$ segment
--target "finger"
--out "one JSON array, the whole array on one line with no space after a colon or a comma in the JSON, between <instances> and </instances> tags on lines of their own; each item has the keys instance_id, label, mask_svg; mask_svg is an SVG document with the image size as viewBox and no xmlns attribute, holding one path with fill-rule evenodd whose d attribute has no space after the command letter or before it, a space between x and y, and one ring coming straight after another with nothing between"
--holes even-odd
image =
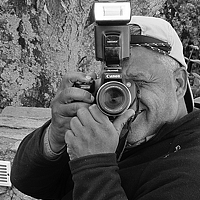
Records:
<instances>
[{"instance_id":1,"label":"finger","mask_svg":"<svg viewBox=\"0 0 200 200\"><path fill-rule=\"evenodd\" d=\"M70 129L73 131L74 135L78 136L74 133L78 133L82 132L83 128L83 126L81 122L78 118L79 117L73 117L70 122Z\"/></svg>"},{"instance_id":2,"label":"finger","mask_svg":"<svg viewBox=\"0 0 200 200\"><path fill-rule=\"evenodd\" d=\"M72 130L67 130L65 134L65 143L70 144L71 144L74 139L75 136Z\"/></svg>"},{"instance_id":3,"label":"finger","mask_svg":"<svg viewBox=\"0 0 200 200\"><path fill-rule=\"evenodd\" d=\"M95 80L95 90L96 92L101 85L101 80L96 72L91 72L88 74L86 75L90 77L94 80Z\"/></svg>"},{"instance_id":4,"label":"finger","mask_svg":"<svg viewBox=\"0 0 200 200\"><path fill-rule=\"evenodd\" d=\"M80 101L84 102L91 103L95 100L94 99L93 95L89 92L85 90L79 88L73 87L68 87L70 88L65 88L59 95L58 100L59 98L60 103L70 103L74 101Z\"/></svg>"},{"instance_id":5,"label":"finger","mask_svg":"<svg viewBox=\"0 0 200 200\"><path fill-rule=\"evenodd\" d=\"M121 115L117 118L116 119L113 123L113 124L119 135L120 137L120 134L124 126L130 118L134 116L135 115L135 111L132 109L127 110L124 114Z\"/></svg>"},{"instance_id":6,"label":"finger","mask_svg":"<svg viewBox=\"0 0 200 200\"><path fill-rule=\"evenodd\" d=\"M53 106L52 109L52 115L58 115L62 117L73 117L77 115L77 111L81 108L88 108L91 104L86 103L82 102L72 102L74 103L66 104L58 104Z\"/></svg>"},{"instance_id":7,"label":"finger","mask_svg":"<svg viewBox=\"0 0 200 200\"><path fill-rule=\"evenodd\" d=\"M96 78L97 80L97 74L93 71L94 72L90 72L86 75L88 76L95 80Z\"/></svg>"},{"instance_id":8,"label":"finger","mask_svg":"<svg viewBox=\"0 0 200 200\"><path fill-rule=\"evenodd\" d=\"M96 121L100 123L103 123L107 121L108 120L108 116L107 116L101 112L96 104L94 104L90 106L89 109L90 112L95 120Z\"/></svg>"},{"instance_id":9,"label":"finger","mask_svg":"<svg viewBox=\"0 0 200 200\"><path fill-rule=\"evenodd\" d=\"M68 130L65 134L65 141L67 148L67 152L70 158L70 160L72 160L76 158L76 156L74 152L75 152L74 145L74 137L75 137L73 132L72 130Z\"/></svg>"},{"instance_id":10,"label":"finger","mask_svg":"<svg viewBox=\"0 0 200 200\"><path fill-rule=\"evenodd\" d=\"M91 79L91 77L86 75L85 73L79 72L73 72L64 76L62 81L61 84L60 89L63 90L64 88L73 86L74 83L78 81L83 82L84 82L88 83Z\"/></svg>"},{"instance_id":11,"label":"finger","mask_svg":"<svg viewBox=\"0 0 200 200\"><path fill-rule=\"evenodd\" d=\"M77 111L77 116L83 126L85 126L90 125L88 126L94 125L96 121L94 119L90 112L87 108L82 108Z\"/></svg>"}]
</instances>

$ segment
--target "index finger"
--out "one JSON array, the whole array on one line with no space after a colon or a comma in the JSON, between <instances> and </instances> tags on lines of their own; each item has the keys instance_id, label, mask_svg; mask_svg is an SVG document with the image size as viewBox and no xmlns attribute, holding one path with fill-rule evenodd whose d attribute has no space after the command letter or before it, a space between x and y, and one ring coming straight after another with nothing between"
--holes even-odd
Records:
<instances>
[{"instance_id":1,"label":"index finger","mask_svg":"<svg viewBox=\"0 0 200 200\"><path fill-rule=\"evenodd\" d=\"M60 90L64 90L67 87L71 87L75 84L74 83L78 81L88 83L91 79L92 78L84 73L80 72L73 72L71 73L70 73L64 76L61 83Z\"/></svg>"},{"instance_id":2,"label":"index finger","mask_svg":"<svg viewBox=\"0 0 200 200\"><path fill-rule=\"evenodd\" d=\"M85 90L78 88L74 87L71 87L67 88L62 91L61 90L58 96L59 96L59 102L62 103L67 104L65 103L70 103L75 101L79 101L88 103L92 103L94 100L94 98L92 94L86 90Z\"/></svg>"}]
</instances>

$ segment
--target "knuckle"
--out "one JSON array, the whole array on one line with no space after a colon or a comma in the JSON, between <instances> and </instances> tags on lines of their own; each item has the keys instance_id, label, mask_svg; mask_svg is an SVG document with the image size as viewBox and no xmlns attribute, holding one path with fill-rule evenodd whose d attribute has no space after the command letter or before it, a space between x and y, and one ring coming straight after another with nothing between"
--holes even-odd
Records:
<instances>
[{"instance_id":1,"label":"knuckle","mask_svg":"<svg viewBox=\"0 0 200 200\"><path fill-rule=\"evenodd\" d=\"M62 83L70 82L71 78L75 76L75 74L73 73L67 73L69 74L65 74L62 79Z\"/></svg>"},{"instance_id":2,"label":"knuckle","mask_svg":"<svg viewBox=\"0 0 200 200\"><path fill-rule=\"evenodd\" d=\"M64 98L68 97L72 96L70 95L74 93L73 92L72 87L68 87L66 88L61 92L61 96Z\"/></svg>"},{"instance_id":3,"label":"knuckle","mask_svg":"<svg viewBox=\"0 0 200 200\"><path fill-rule=\"evenodd\" d=\"M56 103L52 104L51 109L52 115L55 116L59 116L61 113L61 105L59 103L55 102Z\"/></svg>"},{"instance_id":4,"label":"knuckle","mask_svg":"<svg viewBox=\"0 0 200 200\"><path fill-rule=\"evenodd\" d=\"M52 123L56 128L61 129L63 128L65 124L64 125L64 120L60 119L59 119L55 117L56 118L52 118Z\"/></svg>"},{"instance_id":5,"label":"knuckle","mask_svg":"<svg viewBox=\"0 0 200 200\"><path fill-rule=\"evenodd\" d=\"M83 95L84 98L87 99L91 100L91 93L87 92L89 91L84 90Z\"/></svg>"},{"instance_id":6,"label":"knuckle","mask_svg":"<svg viewBox=\"0 0 200 200\"><path fill-rule=\"evenodd\" d=\"M79 103L74 103L70 105L70 111L72 115L76 115L79 109L80 108Z\"/></svg>"},{"instance_id":7,"label":"knuckle","mask_svg":"<svg viewBox=\"0 0 200 200\"><path fill-rule=\"evenodd\" d=\"M82 107L78 109L77 112L77 116L84 116L85 115L86 117L86 113L87 109L88 108Z\"/></svg>"}]
</instances>

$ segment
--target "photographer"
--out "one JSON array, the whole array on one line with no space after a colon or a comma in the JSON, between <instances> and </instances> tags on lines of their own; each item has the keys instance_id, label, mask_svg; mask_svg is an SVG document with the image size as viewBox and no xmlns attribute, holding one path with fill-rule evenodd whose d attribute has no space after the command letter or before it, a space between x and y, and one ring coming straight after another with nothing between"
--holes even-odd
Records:
<instances>
[{"instance_id":1,"label":"photographer","mask_svg":"<svg viewBox=\"0 0 200 200\"><path fill-rule=\"evenodd\" d=\"M123 84L129 88L132 98L130 108L111 121L107 115L102 113L94 101L94 96L89 92L77 87L73 87L76 82L90 83L94 76L81 73L68 74L63 80L61 86L52 102L52 119L43 126L27 136L22 142L15 157L12 168L11 179L14 186L24 193L39 199L76 200L117 200L121 199L140 200L158 199L167 200L175 199L188 200L195 200L200 198L200 111L193 109L193 101L188 79L185 60L183 55L181 42L176 33L169 23L161 19L151 17L133 16L130 23L131 41L130 58L122 62L122 68Z\"/></svg>"}]
</instances>

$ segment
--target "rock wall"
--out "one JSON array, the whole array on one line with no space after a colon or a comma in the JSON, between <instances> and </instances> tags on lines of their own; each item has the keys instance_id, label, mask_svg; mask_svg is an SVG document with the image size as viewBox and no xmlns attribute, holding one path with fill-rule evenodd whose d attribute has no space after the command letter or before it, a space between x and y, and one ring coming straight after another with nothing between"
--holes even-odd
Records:
<instances>
[{"instance_id":1,"label":"rock wall","mask_svg":"<svg viewBox=\"0 0 200 200\"><path fill-rule=\"evenodd\" d=\"M21 141L26 135L30 133L35 129L39 127L48 120L49 120L51 116L51 112L50 109L46 108L42 108L20 107L15 107L9 106L4 109L3 110L0 115L0 160L9 161L11 162L11 165L16 152L19 145ZM12 186L10 187L1 187L0 185L0 199L3 200L33 200L34 198L28 196L22 193Z\"/></svg>"}]
</instances>

